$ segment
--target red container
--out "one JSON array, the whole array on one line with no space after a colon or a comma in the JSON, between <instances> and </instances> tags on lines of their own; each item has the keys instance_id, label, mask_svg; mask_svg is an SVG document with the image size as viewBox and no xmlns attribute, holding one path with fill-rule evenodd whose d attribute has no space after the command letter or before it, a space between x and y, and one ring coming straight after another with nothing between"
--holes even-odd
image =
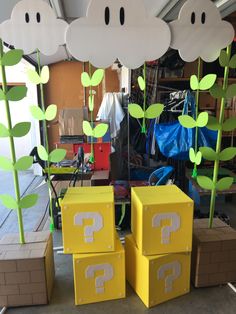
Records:
<instances>
[{"instance_id":1,"label":"red container","mask_svg":"<svg viewBox=\"0 0 236 314\"><path fill-rule=\"evenodd\" d=\"M93 169L97 171L104 170L110 170L110 163L109 158L111 151L111 144L109 143L94 143L94 150L95 160ZM84 150L84 153L91 153L91 144L87 143L83 143L85 144L74 144L73 146L73 150L76 155L78 151L78 148L82 146Z\"/></svg>"}]
</instances>

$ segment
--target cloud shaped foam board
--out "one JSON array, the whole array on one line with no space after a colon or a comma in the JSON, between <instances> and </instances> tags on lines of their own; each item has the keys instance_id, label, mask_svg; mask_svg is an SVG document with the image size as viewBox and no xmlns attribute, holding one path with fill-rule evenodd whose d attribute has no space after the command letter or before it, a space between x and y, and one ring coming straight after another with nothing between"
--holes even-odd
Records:
<instances>
[{"instance_id":1,"label":"cloud shaped foam board","mask_svg":"<svg viewBox=\"0 0 236 314\"><path fill-rule=\"evenodd\" d=\"M64 21L57 19L57 18L53 10L46 2L39 0L23 0L16 4L16 5L13 9L10 20L3 22L0 26L0 33L3 40L7 43L23 50L25 54L33 53L37 48L45 55L52 55L56 53L60 45L65 44L65 37L68 24Z\"/></svg>"},{"instance_id":2,"label":"cloud shaped foam board","mask_svg":"<svg viewBox=\"0 0 236 314\"><path fill-rule=\"evenodd\" d=\"M87 12L87 17L78 19L71 23L67 31L66 40L68 50L75 58L81 61L90 61L96 68L106 68L112 65L118 57L121 63L127 67L132 69L140 67L146 61L151 61L160 58L169 48L171 38L171 34L168 26L165 22L158 18L152 17L148 17L142 0L92 0Z\"/></svg>"},{"instance_id":3,"label":"cloud shaped foam board","mask_svg":"<svg viewBox=\"0 0 236 314\"><path fill-rule=\"evenodd\" d=\"M188 0L182 8L179 14L178 20L174 21L169 24L172 35L171 47L179 51L180 56L184 61L189 62L195 61L199 56L206 62L213 62L219 57L221 49L227 47L233 40L235 32L233 27L230 23L223 21L217 8L210 0Z\"/></svg>"}]
</instances>

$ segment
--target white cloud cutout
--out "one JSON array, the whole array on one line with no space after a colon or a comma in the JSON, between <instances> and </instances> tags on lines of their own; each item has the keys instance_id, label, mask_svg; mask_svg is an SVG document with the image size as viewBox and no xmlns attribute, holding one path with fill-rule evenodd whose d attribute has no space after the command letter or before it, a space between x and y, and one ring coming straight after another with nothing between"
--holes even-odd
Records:
<instances>
[{"instance_id":1,"label":"white cloud cutout","mask_svg":"<svg viewBox=\"0 0 236 314\"><path fill-rule=\"evenodd\" d=\"M90 61L95 67L102 68L106 68L112 65L114 61L118 58L122 64L129 68L136 68L142 65L146 61L151 61L160 58L169 48L171 38L171 34L168 26L165 22L158 18L152 17L148 17L142 0L92 0L88 8L87 17L80 18L71 23L67 31L66 40L68 50L75 58L81 61Z\"/></svg>"},{"instance_id":2,"label":"white cloud cutout","mask_svg":"<svg viewBox=\"0 0 236 314\"><path fill-rule=\"evenodd\" d=\"M221 50L229 45L233 40L235 32L233 27L230 23L223 21L217 8L210 0L188 0L182 8L179 14L178 20L174 21L169 24L172 34L171 47L179 51L180 56L184 61L189 62L195 61L199 56L206 62L211 62L216 60L219 56Z\"/></svg>"},{"instance_id":3,"label":"white cloud cutout","mask_svg":"<svg viewBox=\"0 0 236 314\"><path fill-rule=\"evenodd\" d=\"M65 44L65 36L68 25L65 21L57 19L57 18L53 10L45 1L39 0L23 0L16 4L12 11L11 18L0 25L0 33L3 40L7 43L14 46L16 48L24 50L25 54L33 53L37 48L45 55L52 55L56 53L60 45Z\"/></svg>"}]
</instances>

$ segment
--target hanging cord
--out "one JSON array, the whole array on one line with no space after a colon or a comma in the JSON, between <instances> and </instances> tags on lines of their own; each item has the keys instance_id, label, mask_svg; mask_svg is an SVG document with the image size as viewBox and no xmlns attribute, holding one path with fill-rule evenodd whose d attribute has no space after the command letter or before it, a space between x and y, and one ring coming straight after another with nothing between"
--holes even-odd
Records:
<instances>
[{"instance_id":1,"label":"hanging cord","mask_svg":"<svg viewBox=\"0 0 236 314\"><path fill-rule=\"evenodd\" d=\"M89 137L91 138L91 155L89 159L90 163L92 163L93 164L95 160L94 151L94 141L93 136ZM91 114L91 116L90 121L91 119L92 129L94 126L94 117L93 113L94 113L92 109ZM89 63L89 75L91 79L92 76L92 66L90 62ZM92 87L90 84L89 97L91 100L92 102Z\"/></svg>"},{"instance_id":2,"label":"hanging cord","mask_svg":"<svg viewBox=\"0 0 236 314\"><path fill-rule=\"evenodd\" d=\"M196 107L196 111L195 116L196 114L196 119L197 119L199 111L199 101L200 91L201 90L197 89L196 94L196 102L195 100ZM195 155L197 154L198 150L198 127L196 127L195 130ZM201 59L199 56L198 61L198 74L197 72L198 82L199 82L201 78L201 67L202 61L201 63ZM196 163L195 162L194 167L192 174L192 177L195 178L196 178L198 174L197 167Z\"/></svg>"},{"instance_id":3,"label":"hanging cord","mask_svg":"<svg viewBox=\"0 0 236 314\"><path fill-rule=\"evenodd\" d=\"M145 113L146 109L147 93L146 88L146 75L147 77L146 68L146 61L144 64L143 73L143 77L145 84L144 94L143 99L144 97L143 102L143 110ZM146 120L144 115L143 119L142 130L141 132L144 134L146 134Z\"/></svg>"},{"instance_id":4,"label":"hanging cord","mask_svg":"<svg viewBox=\"0 0 236 314\"><path fill-rule=\"evenodd\" d=\"M53 215L53 203L51 189L52 184L51 179L50 161L46 161L46 167L48 170L47 175L48 177L47 182L49 194L49 198L50 216L50 232L54 232L55 229ZM49 145L47 129L47 124L46 120L43 120L43 123L45 148L48 154L49 154ZM41 107L44 113L45 111L45 102L43 85L44 84L40 83L40 87ZM41 74L41 66L40 53L38 49L37 50L37 58L38 70L40 76Z\"/></svg>"}]
</instances>

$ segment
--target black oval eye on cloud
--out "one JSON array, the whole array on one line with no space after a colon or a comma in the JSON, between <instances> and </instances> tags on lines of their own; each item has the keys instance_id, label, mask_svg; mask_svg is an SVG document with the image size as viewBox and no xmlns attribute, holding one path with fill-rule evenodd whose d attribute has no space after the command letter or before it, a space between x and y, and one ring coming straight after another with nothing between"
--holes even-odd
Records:
<instances>
[{"instance_id":1,"label":"black oval eye on cloud","mask_svg":"<svg viewBox=\"0 0 236 314\"><path fill-rule=\"evenodd\" d=\"M29 12L25 13L25 19L26 23L29 23L30 21L29 13L27 13Z\"/></svg>"},{"instance_id":2,"label":"black oval eye on cloud","mask_svg":"<svg viewBox=\"0 0 236 314\"><path fill-rule=\"evenodd\" d=\"M38 24L39 23L41 22L41 16L39 12L36 14L36 18Z\"/></svg>"},{"instance_id":3,"label":"black oval eye on cloud","mask_svg":"<svg viewBox=\"0 0 236 314\"><path fill-rule=\"evenodd\" d=\"M206 20L206 14L207 13L203 12L201 18L202 25L203 24L205 24Z\"/></svg>"},{"instance_id":4,"label":"black oval eye on cloud","mask_svg":"<svg viewBox=\"0 0 236 314\"><path fill-rule=\"evenodd\" d=\"M125 21L125 11L124 7L121 7L120 12L120 22L122 26L124 25Z\"/></svg>"},{"instance_id":5,"label":"black oval eye on cloud","mask_svg":"<svg viewBox=\"0 0 236 314\"><path fill-rule=\"evenodd\" d=\"M106 7L105 10L105 24L108 25L109 25L110 21L110 11L109 7Z\"/></svg>"},{"instance_id":6,"label":"black oval eye on cloud","mask_svg":"<svg viewBox=\"0 0 236 314\"><path fill-rule=\"evenodd\" d=\"M196 15L194 11L191 15L191 23L194 24L195 24L196 19Z\"/></svg>"}]
</instances>

